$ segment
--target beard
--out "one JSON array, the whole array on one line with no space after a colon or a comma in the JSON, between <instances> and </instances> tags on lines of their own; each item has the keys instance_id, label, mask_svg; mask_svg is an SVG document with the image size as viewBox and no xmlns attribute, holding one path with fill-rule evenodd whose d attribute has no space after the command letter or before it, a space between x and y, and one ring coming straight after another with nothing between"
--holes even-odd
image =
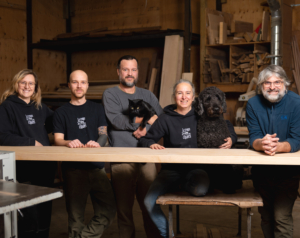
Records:
<instances>
[{"instance_id":1,"label":"beard","mask_svg":"<svg viewBox=\"0 0 300 238\"><path fill-rule=\"evenodd\" d=\"M285 86L283 89L276 89L270 90L272 89L262 90L262 92L263 96L269 101L272 103L276 103L280 101L281 101L281 99L285 96L286 92ZM278 92L278 94L276 95L271 95L268 93L273 91L274 92Z\"/></svg>"},{"instance_id":2,"label":"beard","mask_svg":"<svg viewBox=\"0 0 300 238\"><path fill-rule=\"evenodd\" d=\"M84 92L84 89L81 94L77 93L77 96L75 91L73 92L72 90L71 93L74 97L74 98L79 99L81 99L85 97L86 92Z\"/></svg>"},{"instance_id":3,"label":"beard","mask_svg":"<svg viewBox=\"0 0 300 238\"><path fill-rule=\"evenodd\" d=\"M121 77L120 75L119 79L121 84L127 87L131 87L130 88L135 86L138 80L138 78L133 78L135 77L129 76L125 77L125 79L122 78ZM132 78L135 80L132 82L127 82L124 80L127 78Z\"/></svg>"}]
</instances>

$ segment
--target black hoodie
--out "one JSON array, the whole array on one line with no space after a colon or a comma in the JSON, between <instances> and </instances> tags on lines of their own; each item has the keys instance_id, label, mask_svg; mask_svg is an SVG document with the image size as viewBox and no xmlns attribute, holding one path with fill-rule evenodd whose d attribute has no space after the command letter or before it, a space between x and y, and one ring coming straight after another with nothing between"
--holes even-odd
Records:
<instances>
[{"instance_id":1,"label":"black hoodie","mask_svg":"<svg viewBox=\"0 0 300 238\"><path fill-rule=\"evenodd\" d=\"M164 108L164 114L161 114L152 126L145 136L140 139L140 145L143 147L149 147L153 144L157 143L163 136L164 139L164 146L167 148L197 148L197 118L193 107L186 115L182 115L173 110L175 110L177 105L170 105ZM180 171L184 172L192 168L195 168L195 165L183 164L162 164L162 168L164 169ZM231 135L233 145L236 141L236 135L233 128L232 124L228 121L226 121L229 130ZM202 166L198 165L200 167Z\"/></svg>"},{"instance_id":2,"label":"black hoodie","mask_svg":"<svg viewBox=\"0 0 300 238\"><path fill-rule=\"evenodd\" d=\"M0 106L0 117L1 121L0 126L0 145L7 146L34 146L36 141L40 142L44 146L49 146L50 144L48 137L48 133L52 132L52 123L53 111L49 109L46 105L42 104L42 106L37 109L34 102L27 103L15 95L10 95Z\"/></svg>"}]
</instances>

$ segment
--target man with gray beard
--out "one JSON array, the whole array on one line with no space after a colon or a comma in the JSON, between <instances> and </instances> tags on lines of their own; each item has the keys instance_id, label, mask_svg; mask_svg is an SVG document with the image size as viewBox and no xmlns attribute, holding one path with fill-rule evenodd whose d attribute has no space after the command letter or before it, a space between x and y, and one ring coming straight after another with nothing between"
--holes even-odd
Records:
<instances>
[{"instance_id":1,"label":"man with gray beard","mask_svg":"<svg viewBox=\"0 0 300 238\"><path fill-rule=\"evenodd\" d=\"M155 95L148 90L141 88L135 86L138 79L138 61L134 56L126 55L119 59L117 66L117 72L120 82L118 86L105 90L102 98L108 123L108 135L110 146L115 147L138 147L139 139L145 135L157 118L163 112ZM124 159L124 163L112 163L111 167L112 173L112 183L115 193L117 208L119 235L120 238L132 238L136 237L132 211L135 195L141 209L143 217L145 231L148 238L156 238L160 237L157 229L149 216L144 204L144 198L151 184L154 180L156 176L156 169L154 163L126 163L126 156L121 154L120 157ZM128 99L132 100L141 99L148 103L152 106L156 113L147 123L146 128L141 128L140 124L143 118L135 117L132 123L128 115L129 103Z\"/></svg>"},{"instance_id":2,"label":"man with gray beard","mask_svg":"<svg viewBox=\"0 0 300 238\"><path fill-rule=\"evenodd\" d=\"M272 156L279 152L284 153L295 152L300 149L300 96L286 89L290 84L286 74L282 67L274 65L270 65L259 74L257 87L259 94L248 101L246 111L246 116L249 133L251 147L258 151L262 151L266 154ZM262 197L264 206L259 208L261 216L261 227L266 238L293 238L293 222L292 211L298 192L299 180L295 176L299 174L299 170L297 166L273 166L257 165L252 167L252 176L254 185Z\"/></svg>"}]
</instances>

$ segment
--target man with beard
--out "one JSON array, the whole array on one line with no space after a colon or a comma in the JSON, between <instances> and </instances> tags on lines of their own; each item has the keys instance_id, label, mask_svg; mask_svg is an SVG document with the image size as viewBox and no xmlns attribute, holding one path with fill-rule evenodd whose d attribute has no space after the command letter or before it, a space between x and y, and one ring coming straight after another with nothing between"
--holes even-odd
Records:
<instances>
[{"instance_id":1,"label":"man with beard","mask_svg":"<svg viewBox=\"0 0 300 238\"><path fill-rule=\"evenodd\" d=\"M262 92L248 101L246 112L246 116L249 133L251 147L258 151L262 151L268 155L273 156L277 153L284 152L297 152L300 148L300 96L286 89L290 84L286 74L282 67L274 65L270 65L261 72L258 77L258 92ZM298 174L298 167L294 166L259 166L257 165L252 167L252 176L254 185L263 199L264 206L259 208L261 216L261 225L265 237L270 238L274 238L293 237L293 224L292 211L297 194L299 183L298 178L294 177Z\"/></svg>"},{"instance_id":2,"label":"man with beard","mask_svg":"<svg viewBox=\"0 0 300 238\"><path fill-rule=\"evenodd\" d=\"M115 201L112 187L108 178L107 178L103 162L64 162L62 166L64 181L64 190L68 215L68 228L69 238L101 237L102 233L112 221L115 215L116 211ZM107 124L103 107L102 105L86 100L85 95L88 88L88 77L86 73L80 70L77 70L71 73L68 85L71 91L71 101L56 110L53 119L55 144L59 146L66 146L70 148L98 148L104 146L107 140ZM90 195L94 210L94 216L86 226L84 223L84 213L88 195Z\"/></svg>"},{"instance_id":3,"label":"man with beard","mask_svg":"<svg viewBox=\"0 0 300 238\"><path fill-rule=\"evenodd\" d=\"M138 147L139 138L145 136L147 131L157 118L162 112L162 110L156 97L149 91L135 86L138 79L138 63L136 58L129 55L125 55L119 59L117 67L117 73L119 77L120 83L117 87L106 89L103 95L103 101L105 112L109 122L108 130L108 134L110 145L114 147ZM156 176L156 171L155 164L151 163L142 164L141 163L115 163L111 165L112 175L112 184L115 192L117 207L119 234L120 238L135 238L135 230L132 211L135 194L143 215L144 227L148 238L155 238L160 237L158 231L149 216L144 205L144 198L151 184L154 180ZM154 109L157 115L155 115L148 121L147 126L143 129L138 127L143 118L135 118L134 124L130 120L128 114L129 103L128 99L132 100L137 99L142 99L151 105ZM127 157L123 156L125 162Z\"/></svg>"}]
</instances>

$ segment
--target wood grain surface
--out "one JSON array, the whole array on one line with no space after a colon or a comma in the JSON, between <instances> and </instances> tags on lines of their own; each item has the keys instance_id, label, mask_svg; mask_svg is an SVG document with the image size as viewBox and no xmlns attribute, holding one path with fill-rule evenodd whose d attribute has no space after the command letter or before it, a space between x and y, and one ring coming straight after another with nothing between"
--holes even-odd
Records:
<instances>
[{"instance_id":1,"label":"wood grain surface","mask_svg":"<svg viewBox=\"0 0 300 238\"><path fill-rule=\"evenodd\" d=\"M29 146L23 147L13 146L0 146L0 151L14 151L16 156L16 160L56 161L92 161L115 162L139 162L162 163L193 163L216 164L244 164L253 165L257 164L264 165L300 165L300 152L290 153L280 153L273 156L269 156L263 153L245 149L232 149L228 150L220 149L210 149L170 148L163 150L152 150L148 148L102 147L104 148L82 148L72 149L65 147L55 146L39 147Z\"/></svg>"}]
</instances>

